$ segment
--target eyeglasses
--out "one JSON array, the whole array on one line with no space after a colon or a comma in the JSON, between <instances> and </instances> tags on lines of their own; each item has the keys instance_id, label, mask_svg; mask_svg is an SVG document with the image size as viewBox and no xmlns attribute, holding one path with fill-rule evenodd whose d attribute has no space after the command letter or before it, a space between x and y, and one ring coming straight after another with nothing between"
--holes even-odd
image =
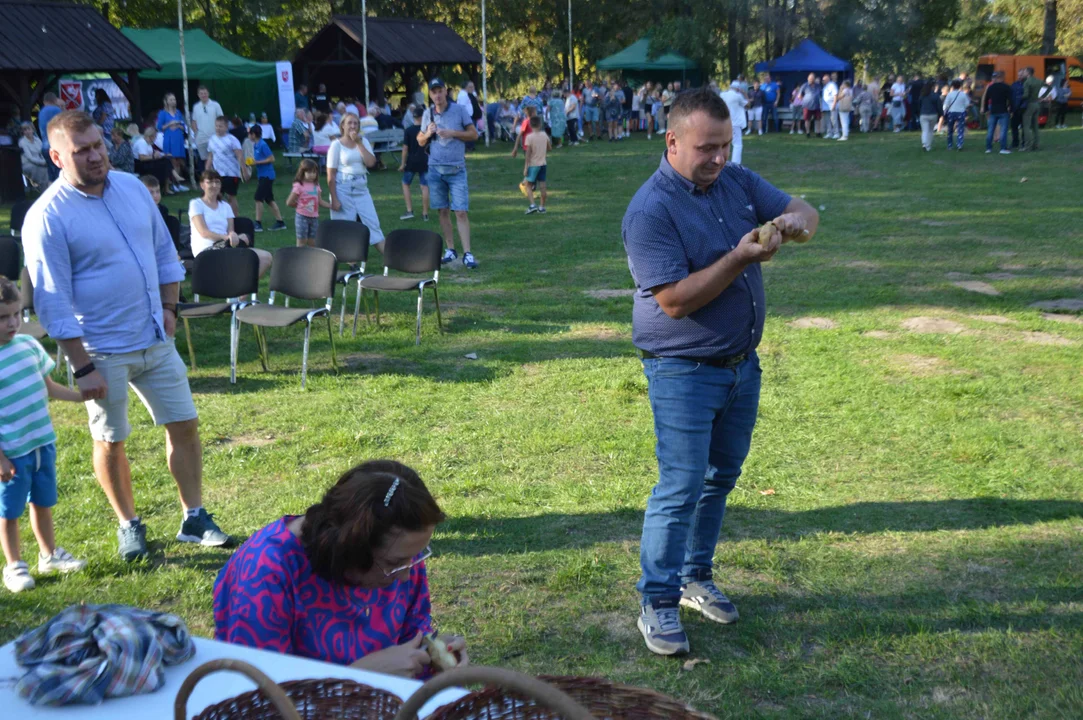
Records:
<instances>
[{"instance_id":1,"label":"eyeglasses","mask_svg":"<svg viewBox=\"0 0 1083 720\"><path fill-rule=\"evenodd\" d=\"M376 563L380 570L384 573L385 577L391 577L395 575L411 569L428 559L433 554L431 546L427 546L423 551L413 558L408 564L389 570L384 569L379 563Z\"/></svg>"}]
</instances>

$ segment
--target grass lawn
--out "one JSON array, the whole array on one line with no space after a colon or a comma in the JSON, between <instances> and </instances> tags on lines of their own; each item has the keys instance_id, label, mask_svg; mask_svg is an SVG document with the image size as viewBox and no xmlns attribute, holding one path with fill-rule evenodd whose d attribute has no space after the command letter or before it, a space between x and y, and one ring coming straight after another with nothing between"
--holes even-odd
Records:
<instances>
[{"instance_id":1,"label":"grass lawn","mask_svg":"<svg viewBox=\"0 0 1083 720\"><path fill-rule=\"evenodd\" d=\"M428 303L421 347L413 346L413 296L383 297L384 323L336 341L342 368L333 373L326 334L314 333L308 392L299 390L300 329L271 331L272 373L261 372L251 329L242 335L239 383L228 384L227 321L192 323L200 366L190 377L202 423L207 504L225 529L243 538L282 514L303 512L342 471L362 459L391 456L418 468L451 519L437 530L430 568L435 615L442 629L468 635L474 660L535 673L597 674L670 693L722 718L1079 718L1083 708L1083 315L1045 314L1031 302L1083 297L1083 229L1079 201L1083 131L1045 131L1040 154L987 155L973 134L964 153L921 153L917 134L854 137L847 145L786 135L746 140L745 164L821 209L820 232L808 246L786 246L765 269L769 312L762 345L763 397L751 454L734 494L715 560L716 578L741 610L741 622L727 628L685 614L694 657L710 660L690 670L646 651L636 629L639 535L644 505L657 474L645 380L631 344L631 281L621 243L620 222L631 195L657 166L663 143L638 139L556 150L550 159L550 212L529 218L517 189L523 161L507 159L507 145L476 151L469 163L476 272L454 267L440 276L446 333L439 335ZM153 560L129 566L116 556L115 520L92 474L85 410L54 402L59 451L58 541L91 564L78 576L43 580L33 593L0 596L0 643L76 602L117 602L177 612L198 635L212 635L211 585L229 553L172 543L181 515L163 457L163 437L133 395L130 452L138 507L149 527ZM370 180L385 230L403 226L399 175L384 171ZM292 210L287 231L259 235L263 247L293 244ZM283 202L292 173L280 164L277 191ZM252 185L243 188L242 212L251 208ZM36 552L27 522L24 545Z\"/></svg>"}]
</instances>

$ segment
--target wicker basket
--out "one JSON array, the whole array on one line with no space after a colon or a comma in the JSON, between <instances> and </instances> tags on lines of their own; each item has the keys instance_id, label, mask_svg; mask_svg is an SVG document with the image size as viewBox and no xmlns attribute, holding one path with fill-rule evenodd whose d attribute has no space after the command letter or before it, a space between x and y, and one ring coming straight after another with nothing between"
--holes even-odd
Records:
<instances>
[{"instance_id":1,"label":"wicker basket","mask_svg":"<svg viewBox=\"0 0 1083 720\"><path fill-rule=\"evenodd\" d=\"M349 680L331 678L288 681L278 685L264 673L248 663L239 660L217 659L199 666L186 678L178 692L174 706L174 720L185 720L187 702L196 684L207 675L220 670L228 670L244 674L259 685L257 689L210 706L195 716L195 720L392 720L403 706L402 700L394 694Z\"/></svg>"}]
</instances>

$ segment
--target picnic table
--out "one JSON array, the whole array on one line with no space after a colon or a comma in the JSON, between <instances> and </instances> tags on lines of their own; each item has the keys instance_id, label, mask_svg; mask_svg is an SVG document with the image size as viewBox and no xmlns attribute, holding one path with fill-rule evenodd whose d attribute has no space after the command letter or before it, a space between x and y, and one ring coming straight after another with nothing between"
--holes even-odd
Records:
<instances>
[{"instance_id":1,"label":"picnic table","mask_svg":"<svg viewBox=\"0 0 1083 720\"><path fill-rule=\"evenodd\" d=\"M26 720L70 718L77 720L112 719L124 717L157 719L173 717L173 704L181 684L191 671L209 660L228 658L246 661L261 670L276 682L317 678L337 678L348 679L394 693L405 700L423 685L420 681L340 666L303 658L200 638L193 638L196 648L195 657L180 665L165 668L165 685L154 693L109 699L100 705L68 705L57 707L36 707L30 705L15 693L15 684L25 671L15 663L13 642L0 647L0 708L5 709L1 716ZM255 684L242 675L231 672L218 672L201 679L188 702L188 717L195 715L208 706L255 689ZM422 707L419 717L426 717L439 707L467 694L465 690L453 688L441 692Z\"/></svg>"}]
</instances>

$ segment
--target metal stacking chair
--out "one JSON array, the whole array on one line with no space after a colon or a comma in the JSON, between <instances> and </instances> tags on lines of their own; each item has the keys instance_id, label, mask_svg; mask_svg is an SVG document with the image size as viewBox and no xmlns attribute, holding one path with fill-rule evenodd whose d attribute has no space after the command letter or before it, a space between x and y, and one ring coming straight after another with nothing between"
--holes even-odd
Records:
<instances>
[{"instance_id":1,"label":"metal stacking chair","mask_svg":"<svg viewBox=\"0 0 1083 720\"><path fill-rule=\"evenodd\" d=\"M238 310L255 302L259 281L259 260L255 253L245 247L205 251L194 258L191 281L194 302L178 303L177 314L184 324L192 370L197 369L196 358L189 320L230 314L230 382L236 382L236 336L239 332L237 317ZM213 298L223 298L226 302L205 302L200 299L201 295ZM244 301L243 296L250 296Z\"/></svg>"},{"instance_id":2,"label":"metal stacking chair","mask_svg":"<svg viewBox=\"0 0 1083 720\"><path fill-rule=\"evenodd\" d=\"M335 255L338 263L348 265L348 269L338 269L336 273L336 283L343 286L340 313L339 333L341 338L344 328L344 320L348 288L352 281L357 280L357 291L355 300L353 336L356 337L359 312L364 293L360 282L365 276L365 268L370 244L370 231L363 223L349 220L326 220L319 223L315 240L316 247L330 251ZM366 317L368 311L366 298Z\"/></svg>"},{"instance_id":3,"label":"metal stacking chair","mask_svg":"<svg viewBox=\"0 0 1083 720\"><path fill-rule=\"evenodd\" d=\"M270 296L267 304L255 304L239 309L236 315L238 322L255 325L263 368L268 369L268 350L266 340L260 328L267 327L287 327L303 320L305 324L301 381L302 389L306 387L307 367L312 322L317 316L327 317L327 326L332 352L332 364L337 371L337 361L330 315L335 289L337 260L334 254L324 249L309 247L287 247L276 250L270 278ZM293 308L274 305L276 293L304 300L325 300L325 305L315 308ZM235 348L239 333L232 338Z\"/></svg>"},{"instance_id":4,"label":"metal stacking chair","mask_svg":"<svg viewBox=\"0 0 1083 720\"><path fill-rule=\"evenodd\" d=\"M442 332L442 326L437 289L443 243L441 236L434 231L399 229L391 232L386 236L384 254L385 264L383 276L370 275L361 279L359 288L373 290L375 299L376 324L379 324L379 291L418 291L415 345L420 345L423 296L426 288L431 288L434 296L438 325ZM415 274L414 277L389 275L389 270ZM416 277L423 273L431 273L431 277Z\"/></svg>"}]
</instances>

